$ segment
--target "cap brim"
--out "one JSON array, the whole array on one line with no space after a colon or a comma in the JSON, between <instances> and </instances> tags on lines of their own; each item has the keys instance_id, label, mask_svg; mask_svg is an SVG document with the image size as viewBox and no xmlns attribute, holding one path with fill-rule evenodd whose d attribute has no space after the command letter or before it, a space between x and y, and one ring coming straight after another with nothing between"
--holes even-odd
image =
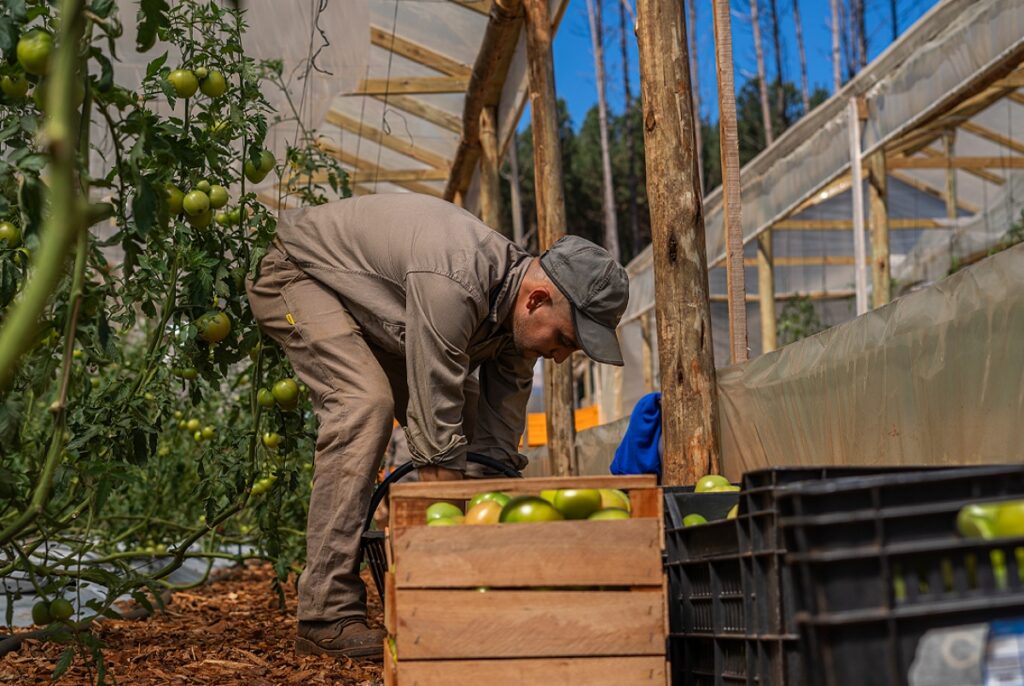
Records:
<instances>
[{"instance_id":1,"label":"cap brim","mask_svg":"<svg viewBox=\"0 0 1024 686\"><path fill-rule=\"evenodd\" d=\"M574 305L572 308L574 325L579 346L590 358L600 363L623 367L624 362L615 329L607 327L580 313Z\"/></svg>"}]
</instances>

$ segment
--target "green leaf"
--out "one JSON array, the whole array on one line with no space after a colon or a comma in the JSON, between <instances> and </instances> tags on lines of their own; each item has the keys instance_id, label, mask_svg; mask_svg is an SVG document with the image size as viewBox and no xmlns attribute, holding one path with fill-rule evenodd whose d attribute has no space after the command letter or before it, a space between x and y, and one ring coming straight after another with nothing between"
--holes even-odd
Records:
<instances>
[{"instance_id":1,"label":"green leaf","mask_svg":"<svg viewBox=\"0 0 1024 686\"><path fill-rule=\"evenodd\" d=\"M157 196L152 186L147 180L139 185L132 203L132 210L139 233L144 237L157 225L158 214L157 209Z\"/></svg>"},{"instance_id":2,"label":"green leaf","mask_svg":"<svg viewBox=\"0 0 1024 686\"><path fill-rule=\"evenodd\" d=\"M14 24L9 17L4 16L0 16L0 51L7 55L12 54L15 48L18 37L18 33Z\"/></svg>"},{"instance_id":3,"label":"green leaf","mask_svg":"<svg viewBox=\"0 0 1024 686\"><path fill-rule=\"evenodd\" d=\"M139 7L139 20L136 44L138 52L146 52L155 44L158 32L162 28L169 28L169 20L168 15L169 7L165 0L140 0Z\"/></svg>"},{"instance_id":4,"label":"green leaf","mask_svg":"<svg viewBox=\"0 0 1024 686\"><path fill-rule=\"evenodd\" d=\"M12 17L16 23L22 23L26 22L28 18L25 0L6 0L5 4L10 12Z\"/></svg>"},{"instance_id":5,"label":"green leaf","mask_svg":"<svg viewBox=\"0 0 1024 686\"><path fill-rule=\"evenodd\" d=\"M146 78L150 78L157 74L167 61L168 57L168 53L166 52L148 63L146 71Z\"/></svg>"},{"instance_id":6,"label":"green leaf","mask_svg":"<svg viewBox=\"0 0 1024 686\"><path fill-rule=\"evenodd\" d=\"M112 64L108 58L99 51L95 50L93 56L100 65L101 69L101 73L99 78L96 83L96 89L102 93L109 92L113 86L113 69Z\"/></svg>"},{"instance_id":7,"label":"green leaf","mask_svg":"<svg viewBox=\"0 0 1024 686\"><path fill-rule=\"evenodd\" d=\"M61 677L69 668L73 660L75 651L74 647L69 647L62 652L57 662L52 678L53 682Z\"/></svg>"},{"instance_id":8,"label":"green leaf","mask_svg":"<svg viewBox=\"0 0 1024 686\"><path fill-rule=\"evenodd\" d=\"M92 12L98 16L104 18L109 17L112 11L116 6L115 0L94 0L92 7Z\"/></svg>"}]
</instances>

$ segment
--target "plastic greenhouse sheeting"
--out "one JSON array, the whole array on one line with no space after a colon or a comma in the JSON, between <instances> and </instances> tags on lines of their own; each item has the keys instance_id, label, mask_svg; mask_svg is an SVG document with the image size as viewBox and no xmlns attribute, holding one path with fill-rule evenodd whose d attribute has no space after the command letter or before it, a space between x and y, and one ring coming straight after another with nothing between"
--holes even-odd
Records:
<instances>
[{"instance_id":1,"label":"plastic greenhouse sheeting","mask_svg":"<svg viewBox=\"0 0 1024 686\"><path fill-rule=\"evenodd\" d=\"M970 464L1024 461L1024 356L1020 353L1024 330L1024 248L1021 244L988 258L941 281L858 318L745 363L720 370L718 376L722 428L722 462L725 475L736 480L744 471L770 466L845 465Z\"/></svg>"}]
</instances>

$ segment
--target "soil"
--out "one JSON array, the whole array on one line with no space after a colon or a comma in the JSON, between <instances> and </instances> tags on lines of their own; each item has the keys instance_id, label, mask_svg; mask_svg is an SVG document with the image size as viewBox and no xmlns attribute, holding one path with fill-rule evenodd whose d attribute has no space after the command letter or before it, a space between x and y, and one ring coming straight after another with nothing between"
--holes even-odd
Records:
<instances>
[{"instance_id":1,"label":"soil","mask_svg":"<svg viewBox=\"0 0 1024 686\"><path fill-rule=\"evenodd\" d=\"M139 686L178 684L214 684L243 683L247 686L287 684L332 684L340 686L381 686L381 664L362 660L346 660L296 655L292 646L296 628L296 597L293 578L286 585L286 608L281 609L271 583L274 573L270 565L252 565L226 572L200 588L175 592L165 610L141 620L105 620L93 626L92 632L104 643L103 653L107 670L106 683ZM50 684L58 658L67 646L27 639L18 650L0 658L0 684ZM95 665L77 656L72 666L56 683L72 685L96 683ZM364 572L369 598L370 625L382 626L382 605L368 573Z\"/></svg>"}]
</instances>

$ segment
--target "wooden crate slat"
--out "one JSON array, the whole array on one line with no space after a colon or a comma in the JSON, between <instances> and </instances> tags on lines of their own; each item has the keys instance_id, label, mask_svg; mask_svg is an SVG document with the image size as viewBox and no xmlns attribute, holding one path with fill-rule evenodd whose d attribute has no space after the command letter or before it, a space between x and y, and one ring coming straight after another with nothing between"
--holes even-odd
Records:
<instances>
[{"instance_id":1,"label":"wooden crate slat","mask_svg":"<svg viewBox=\"0 0 1024 686\"><path fill-rule=\"evenodd\" d=\"M400 686L519 686L538 684L549 686L629 686L636 684L667 684L667 669L664 657L614 657L608 658L544 659L519 659L484 661L465 660L453 661L400 661Z\"/></svg>"},{"instance_id":2,"label":"wooden crate slat","mask_svg":"<svg viewBox=\"0 0 1024 686\"><path fill-rule=\"evenodd\" d=\"M397 686L398 682L397 675L397 666L391 653L390 639L384 638L384 645L383 678L384 686Z\"/></svg>"},{"instance_id":3,"label":"wooden crate slat","mask_svg":"<svg viewBox=\"0 0 1024 686\"><path fill-rule=\"evenodd\" d=\"M666 637L664 627L665 598L660 586L649 590L588 592L584 591L500 591L396 590L395 595L400 609L396 634L397 652L404 678L404 660L431 659L612 656L664 655Z\"/></svg>"},{"instance_id":4,"label":"wooden crate slat","mask_svg":"<svg viewBox=\"0 0 1024 686\"><path fill-rule=\"evenodd\" d=\"M392 500L401 498L468 499L479 493L490 491L503 491L510 494L536 494L541 490L565 488L615 488L625 490L643 488L656 488L657 482L655 475L641 475L637 476L592 476L515 479L503 478L499 479L398 483L393 485L391 491Z\"/></svg>"},{"instance_id":5,"label":"wooden crate slat","mask_svg":"<svg viewBox=\"0 0 1024 686\"><path fill-rule=\"evenodd\" d=\"M567 521L546 523L451 527L433 527L421 526L397 528L392 541L398 588L447 588L563 586L660 586L663 580L660 521L653 519L631 519L614 521Z\"/></svg>"}]
</instances>

